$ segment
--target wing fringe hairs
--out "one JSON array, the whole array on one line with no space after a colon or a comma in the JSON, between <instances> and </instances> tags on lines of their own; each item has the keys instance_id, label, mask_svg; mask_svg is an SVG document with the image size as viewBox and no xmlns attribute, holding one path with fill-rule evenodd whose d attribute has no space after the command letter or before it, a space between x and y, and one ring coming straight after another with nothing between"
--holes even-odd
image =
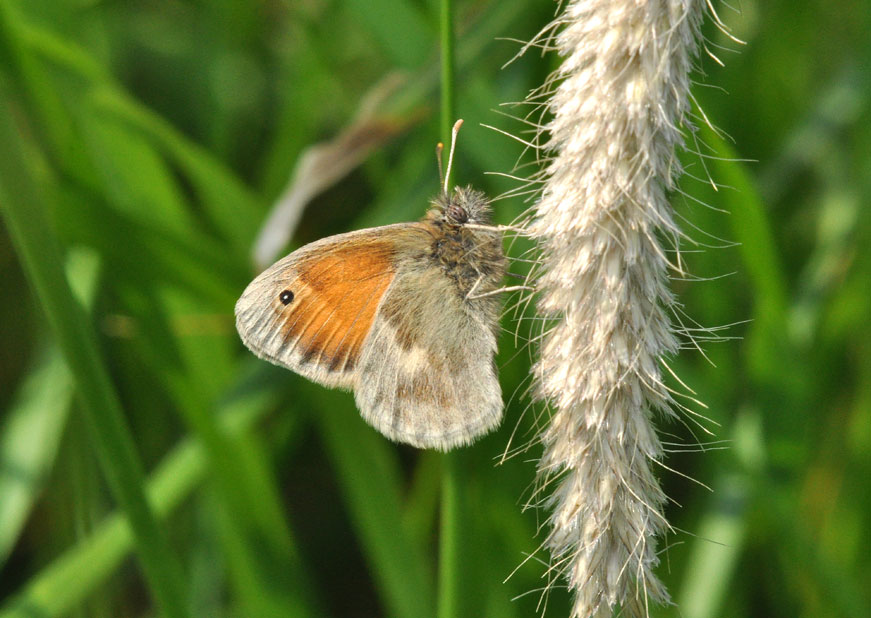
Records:
<instances>
[{"instance_id":1,"label":"wing fringe hairs","mask_svg":"<svg viewBox=\"0 0 871 618\"><path fill-rule=\"evenodd\" d=\"M526 227L537 240L543 255L533 275L542 323L547 323L534 372L536 394L550 409L550 422L539 437L545 447L538 468L538 489L530 502L547 506L549 533L544 543L551 555L549 578L564 578L573 594L573 618L608 617L619 607L623 617L649 616L649 602L668 603L669 595L653 571L658 563L657 536L670 529L662 511L666 498L653 471L664 451L652 422L655 412L671 418L682 408L662 379L667 357L679 350L678 332L668 316L680 314L668 285L669 270L684 273L677 248L681 235L668 200L682 171L675 151L684 145L684 131L691 133L690 74L697 59L702 18L706 12L725 31L712 6L700 0L575 0L565 3L563 12L519 53L533 47L558 51L563 65L526 101L531 112L523 120L535 128L531 145L544 154L544 168L527 186L544 185ZM661 238L673 246L676 263L670 263ZM545 125L534 114L550 117Z\"/></svg>"}]
</instances>

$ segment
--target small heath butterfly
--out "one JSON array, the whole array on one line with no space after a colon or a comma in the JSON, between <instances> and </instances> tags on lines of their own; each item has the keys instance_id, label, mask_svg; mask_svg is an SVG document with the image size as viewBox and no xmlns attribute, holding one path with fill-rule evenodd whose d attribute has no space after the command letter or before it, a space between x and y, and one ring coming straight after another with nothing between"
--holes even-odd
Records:
<instances>
[{"instance_id":1,"label":"small heath butterfly","mask_svg":"<svg viewBox=\"0 0 871 618\"><path fill-rule=\"evenodd\" d=\"M500 302L497 297L506 267L499 230L491 225L490 202L482 192L458 187L449 196L446 179L443 191L421 221L366 229L325 238L302 247L274 264L251 282L235 305L236 325L243 342L254 354L324 385L350 389L365 420L390 439L418 447L445 450L467 444L500 424L503 406L495 363ZM454 127L451 158L459 124Z\"/></svg>"}]
</instances>

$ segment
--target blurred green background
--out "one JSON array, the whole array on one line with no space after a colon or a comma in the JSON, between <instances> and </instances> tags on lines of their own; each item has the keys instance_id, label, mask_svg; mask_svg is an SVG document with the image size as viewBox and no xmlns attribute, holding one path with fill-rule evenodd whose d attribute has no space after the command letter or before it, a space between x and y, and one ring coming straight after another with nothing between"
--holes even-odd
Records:
<instances>
[{"instance_id":1,"label":"blurred green background","mask_svg":"<svg viewBox=\"0 0 871 618\"><path fill-rule=\"evenodd\" d=\"M433 616L437 597L440 455L391 444L360 421L349 394L329 391L253 358L239 343L232 322L233 302L255 272L250 255L255 236L309 146L343 137L338 153L295 189L316 192L286 250L335 232L418 218L438 187L432 146L439 139L436 0L147 1L3 0L0 4L0 350L0 616L148 616L170 607L193 616ZM866 2L743 1L736 8L715 4L743 47L706 23L707 45L726 65L702 54L694 95L727 140L701 127L679 195L673 200L690 239L683 247L691 273L707 281L673 281L688 317L730 339L688 348L671 364L719 425L712 436L662 422L669 455L661 475L675 532L662 539L660 573L680 608L653 608L653 616L868 616L871 608L871 220L866 211L871 193L871 6ZM567 616L570 597L559 579L545 598L544 511L528 509L538 453L527 399L530 327L509 313L499 355L507 418L499 431L456 455L462 483L460 600L463 616ZM499 113L522 115L523 107L504 107L541 83L558 60L534 51L500 69L554 14L550 2L461 0L456 4L458 113L464 120L454 178L499 196L518 184L484 172L510 173L521 154L521 145L481 124L520 134L525 126ZM529 205L517 197L496 201L497 219L508 223ZM118 504L139 512L137 551ZM160 525L142 513L140 487L148 491ZM42 307L24 273L43 273ZM76 399L72 371L97 385ZM11 240L14 219L29 239L29 252ZM515 428L511 448L530 446L499 465ZM86 310L66 294L60 268ZM348 173L332 183L327 176L347 163ZM716 192L703 180L708 173L725 187ZM65 358L53 332L65 332ZM145 579L135 553L151 568Z\"/></svg>"}]
</instances>

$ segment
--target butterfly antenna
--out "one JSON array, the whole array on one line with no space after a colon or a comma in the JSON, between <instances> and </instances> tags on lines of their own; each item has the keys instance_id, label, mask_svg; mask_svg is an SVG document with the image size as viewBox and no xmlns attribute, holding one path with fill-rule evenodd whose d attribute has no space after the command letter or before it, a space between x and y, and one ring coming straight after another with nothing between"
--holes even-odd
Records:
<instances>
[{"instance_id":1,"label":"butterfly antenna","mask_svg":"<svg viewBox=\"0 0 871 618\"><path fill-rule=\"evenodd\" d=\"M445 185L445 178L443 169L442 158L442 154L444 149L444 145L442 142L438 142L436 146L437 166L438 164L439 177L440 185Z\"/></svg>"},{"instance_id":2,"label":"butterfly antenna","mask_svg":"<svg viewBox=\"0 0 871 618\"><path fill-rule=\"evenodd\" d=\"M443 190L445 195L448 195L448 188L452 166L457 137L459 130L463 123L463 119L460 119L455 122L452 129L451 144L446 172L444 176L443 185Z\"/></svg>"}]
</instances>

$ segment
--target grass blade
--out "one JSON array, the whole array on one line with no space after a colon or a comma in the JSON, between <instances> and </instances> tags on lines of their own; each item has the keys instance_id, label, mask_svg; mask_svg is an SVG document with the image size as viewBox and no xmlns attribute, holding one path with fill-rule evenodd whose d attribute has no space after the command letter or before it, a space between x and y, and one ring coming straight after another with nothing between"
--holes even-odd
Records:
<instances>
[{"instance_id":1,"label":"grass blade","mask_svg":"<svg viewBox=\"0 0 871 618\"><path fill-rule=\"evenodd\" d=\"M52 466L70 407L73 393L72 378L57 347L51 347L42 355L35 368L28 373L8 414L6 422L0 432L0 567L6 561L23 527L37 494L42 490L44 477ZM89 306L94 295L98 264L94 256L84 253L71 253L67 271L72 285L80 290L83 303Z\"/></svg>"},{"instance_id":2,"label":"grass blade","mask_svg":"<svg viewBox=\"0 0 871 618\"><path fill-rule=\"evenodd\" d=\"M317 417L321 435L338 477L358 535L372 565L373 576L377 582L388 614L400 618L424 618L434 615L435 600L429 570L425 561L423 548L415 543L404 527L401 516L400 484L398 466L386 441L365 424L356 412L335 403L339 399L333 393L320 393Z\"/></svg>"},{"instance_id":3,"label":"grass blade","mask_svg":"<svg viewBox=\"0 0 871 618\"><path fill-rule=\"evenodd\" d=\"M97 454L112 493L129 518L143 569L156 602L167 617L187 616L181 564L171 550L165 533L157 523L143 493L144 473L119 402L98 349L95 333L83 308L74 297L63 272L60 251L45 214L45 205L33 179L31 152L25 147L19 128L14 125L11 114L2 114L0 121L0 142L6 146L0 153L0 199L3 205L3 213L25 270L36 291L59 345L74 376L83 411L93 433Z\"/></svg>"},{"instance_id":4,"label":"grass blade","mask_svg":"<svg viewBox=\"0 0 871 618\"><path fill-rule=\"evenodd\" d=\"M133 538L130 528L122 513L117 512L102 522L92 535L65 553L33 578L16 597L0 608L0 618L26 618L37 614L46 618L64 615L84 600L96 588L114 573L122 560L133 548ZM202 483L208 472L208 456L200 441L189 437L170 452L152 475L147 485L147 494L151 505L158 517L165 518ZM274 393L261 389L255 393L228 401L218 413L227 432L236 435L244 433L274 404ZM300 611L299 615L315 615L308 611Z\"/></svg>"}]
</instances>

